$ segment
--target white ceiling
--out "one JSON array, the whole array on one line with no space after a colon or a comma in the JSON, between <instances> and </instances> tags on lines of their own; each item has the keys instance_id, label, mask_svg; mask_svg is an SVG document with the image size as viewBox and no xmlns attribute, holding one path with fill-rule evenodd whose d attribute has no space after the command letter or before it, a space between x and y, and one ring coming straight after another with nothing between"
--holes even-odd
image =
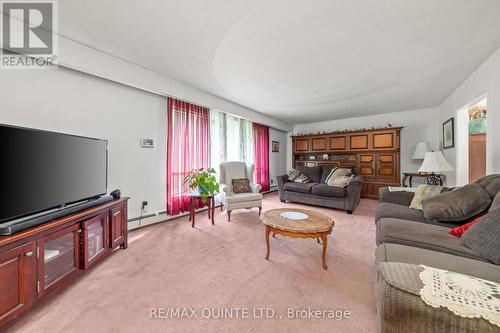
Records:
<instances>
[{"instance_id":1,"label":"white ceiling","mask_svg":"<svg viewBox=\"0 0 500 333\"><path fill-rule=\"evenodd\" d=\"M278 0L180 0L176 1L156 0L65 0L59 2L59 30L61 35L103 51L276 118L295 123L301 123L407 110L437 106L500 45L500 1L496 0Z\"/></svg>"}]
</instances>

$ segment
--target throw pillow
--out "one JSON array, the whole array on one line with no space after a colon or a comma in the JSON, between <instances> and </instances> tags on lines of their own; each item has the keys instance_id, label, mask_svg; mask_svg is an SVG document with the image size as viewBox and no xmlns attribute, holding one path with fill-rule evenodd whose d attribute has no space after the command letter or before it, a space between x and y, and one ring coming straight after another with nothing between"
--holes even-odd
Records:
<instances>
[{"instance_id":1,"label":"throw pillow","mask_svg":"<svg viewBox=\"0 0 500 333\"><path fill-rule=\"evenodd\" d=\"M352 173L351 169L341 168L336 167L331 170L330 174L326 177L325 182L326 184L330 185L329 183L332 179L344 176L348 176Z\"/></svg>"},{"instance_id":2,"label":"throw pillow","mask_svg":"<svg viewBox=\"0 0 500 333\"><path fill-rule=\"evenodd\" d=\"M353 179L354 175L349 175L351 176L341 176L333 178L334 177L330 178L327 184L328 186L339 187L344 187L348 186L352 179Z\"/></svg>"},{"instance_id":3,"label":"throw pillow","mask_svg":"<svg viewBox=\"0 0 500 333\"><path fill-rule=\"evenodd\" d=\"M461 239L463 243L477 254L486 259L500 266L500 211L493 211L495 212L490 212L482 217L480 222L477 223L470 227L463 235Z\"/></svg>"},{"instance_id":4,"label":"throw pillow","mask_svg":"<svg viewBox=\"0 0 500 333\"><path fill-rule=\"evenodd\" d=\"M237 194L240 193L251 193L252 191L249 181L247 178L242 178L244 179L232 179L233 191L233 193Z\"/></svg>"},{"instance_id":5,"label":"throw pillow","mask_svg":"<svg viewBox=\"0 0 500 333\"><path fill-rule=\"evenodd\" d=\"M415 191L415 194L409 207L413 209L420 210L422 210L422 201L436 196L441 193L442 187L443 186L431 185L418 185Z\"/></svg>"},{"instance_id":6,"label":"throw pillow","mask_svg":"<svg viewBox=\"0 0 500 333\"><path fill-rule=\"evenodd\" d=\"M303 183L307 183L310 182L310 179L300 171L292 168L287 171L288 179L293 182Z\"/></svg>"},{"instance_id":7,"label":"throw pillow","mask_svg":"<svg viewBox=\"0 0 500 333\"><path fill-rule=\"evenodd\" d=\"M449 230L448 233L454 236L459 238L462 237L463 233L474 224L480 221L481 218L480 217L475 219L474 220L463 225Z\"/></svg>"},{"instance_id":8,"label":"throw pillow","mask_svg":"<svg viewBox=\"0 0 500 333\"><path fill-rule=\"evenodd\" d=\"M436 221L455 222L459 223L465 221L469 221L487 210L491 202L490 196L481 185L475 183L444 193L442 193L432 198L428 199L422 201L423 212L427 221Z\"/></svg>"}]
</instances>

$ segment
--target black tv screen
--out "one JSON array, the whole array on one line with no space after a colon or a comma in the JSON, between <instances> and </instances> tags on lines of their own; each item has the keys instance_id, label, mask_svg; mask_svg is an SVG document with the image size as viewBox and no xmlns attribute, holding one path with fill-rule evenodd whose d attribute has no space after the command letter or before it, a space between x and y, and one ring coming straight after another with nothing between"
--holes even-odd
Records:
<instances>
[{"instance_id":1,"label":"black tv screen","mask_svg":"<svg viewBox=\"0 0 500 333\"><path fill-rule=\"evenodd\" d=\"M107 190L107 141L98 139L10 126L0 124L0 222L8 221L85 200L105 194Z\"/></svg>"}]
</instances>

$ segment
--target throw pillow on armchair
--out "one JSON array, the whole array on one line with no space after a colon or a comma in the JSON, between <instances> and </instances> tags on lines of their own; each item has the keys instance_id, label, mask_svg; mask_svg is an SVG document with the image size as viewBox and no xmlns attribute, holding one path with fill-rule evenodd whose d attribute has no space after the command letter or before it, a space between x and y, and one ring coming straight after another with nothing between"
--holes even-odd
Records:
<instances>
[{"instance_id":1,"label":"throw pillow on armchair","mask_svg":"<svg viewBox=\"0 0 500 333\"><path fill-rule=\"evenodd\" d=\"M244 178L240 179L232 179L233 191L233 193L237 194L242 193L251 193L252 191L249 181L247 178Z\"/></svg>"}]
</instances>

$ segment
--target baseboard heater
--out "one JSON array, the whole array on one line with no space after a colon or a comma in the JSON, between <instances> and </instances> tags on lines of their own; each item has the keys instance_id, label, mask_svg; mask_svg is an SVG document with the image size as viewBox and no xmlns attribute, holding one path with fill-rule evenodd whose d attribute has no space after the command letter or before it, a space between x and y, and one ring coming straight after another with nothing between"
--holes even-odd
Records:
<instances>
[{"instance_id":1,"label":"baseboard heater","mask_svg":"<svg viewBox=\"0 0 500 333\"><path fill-rule=\"evenodd\" d=\"M110 196L104 196L91 200L56 209L48 212L45 212L40 215L31 216L2 223L0 223L0 236L10 235L23 230L39 225L63 216L107 202L114 199Z\"/></svg>"}]
</instances>

